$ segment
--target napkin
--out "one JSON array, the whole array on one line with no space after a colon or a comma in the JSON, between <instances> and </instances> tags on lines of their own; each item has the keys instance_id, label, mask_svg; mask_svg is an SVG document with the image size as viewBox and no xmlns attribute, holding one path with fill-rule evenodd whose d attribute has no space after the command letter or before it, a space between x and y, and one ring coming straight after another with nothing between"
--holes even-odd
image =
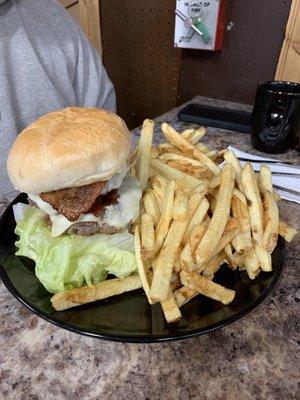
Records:
<instances>
[{"instance_id":1,"label":"napkin","mask_svg":"<svg viewBox=\"0 0 300 400\"><path fill-rule=\"evenodd\" d=\"M281 197L286 200L300 204L300 167L295 166L290 164L283 163L279 160L274 158L264 157L259 156L252 154L244 152L234 147L230 146L229 145L228 149L234 152L237 157L240 161L241 165L244 165L247 161L251 161L253 168L258 173L262 164L267 165L270 169L272 173L272 177L273 185L276 190Z\"/></svg>"}]
</instances>

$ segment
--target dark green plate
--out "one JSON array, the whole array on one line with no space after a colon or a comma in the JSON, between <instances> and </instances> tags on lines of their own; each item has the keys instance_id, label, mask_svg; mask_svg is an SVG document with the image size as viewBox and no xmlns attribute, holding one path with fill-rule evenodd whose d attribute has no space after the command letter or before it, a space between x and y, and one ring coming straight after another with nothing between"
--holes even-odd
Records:
<instances>
[{"instance_id":1,"label":"dark green plate","mask_svg":"<svg viewBox=\"0 0 300 400\"><path fill-rule=\"evenodd\" d=\"M17 299L36 314L46 320L65 329L84 335L115 341L134 342L153 342L180 339L207 333L227 325L237 320L258 306L274 287L281 274L284 260L284 243L281 238L272 256L273 264L273 271L269 273L261 273L257 279L251 281L245 272L232 271L228 268L222 267L215 277L215 281L229 288L236 290L235 300L229 305L225 306L218 302L199 296L181 308L183 317L177 324L166 324L159 304L149 306L142 289L65 311L58 312L53 309L50 302L51 294L46 291L37 279L34 273L34 263L29 259L15 256L15 249L14 244L17 237L14 233L15 223L11 206L19 201L26 202L26 195L19 195L7 209L0 220L0 275L4 284Z\"/></svg>"}]
</instances>

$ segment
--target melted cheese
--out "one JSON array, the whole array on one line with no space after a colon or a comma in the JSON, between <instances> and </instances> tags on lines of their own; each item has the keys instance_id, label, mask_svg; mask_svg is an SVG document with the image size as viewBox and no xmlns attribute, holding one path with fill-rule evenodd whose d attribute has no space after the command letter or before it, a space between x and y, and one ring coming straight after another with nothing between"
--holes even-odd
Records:
<instances>
[{"instance_id":1,"label":"melted cheese","mask_svg":"<svg viewBox=\"0 0 300 400\"><path fill-rule=\"evenodd\" d=\"M89 222L93 221L101 224L105 223L119 229L136 220L139 214L140 205L140 201L142 194L139 181L132 177L127 175L124 179L118 191L119 196L118 199L118 204L106 207L103 215L99 217L89 213L80 215L76 221L72 222L58 212L48 203L42 200L41 197L35 194L28 194L29 198L36 203L39 208L47 214L48 214L52 223L52 236L56 237L62 234L72 225L79 222Z\"/></svg>"}]
</instances>

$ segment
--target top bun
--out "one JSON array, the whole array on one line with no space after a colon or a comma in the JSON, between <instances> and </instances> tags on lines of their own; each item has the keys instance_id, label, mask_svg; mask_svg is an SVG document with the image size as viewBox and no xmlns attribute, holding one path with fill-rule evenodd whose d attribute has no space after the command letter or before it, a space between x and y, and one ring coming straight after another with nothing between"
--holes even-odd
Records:
<instances>
[{"instance_id":1,"label":"top bun","mask_svg":"<svg viewBox=\"0 0 300 400\"><path fill-rule=\"evenodd\" d=\"M10 179L17 190L37 194L65 188L82 186L98 181L106 181L116 174L124 171L130 150L131 140L130 134L124 121L115 114L101 109L91 108L70 107L47 114L28 126L16 139L8 155L7 168Z\"/></svg>"}]
</instances>

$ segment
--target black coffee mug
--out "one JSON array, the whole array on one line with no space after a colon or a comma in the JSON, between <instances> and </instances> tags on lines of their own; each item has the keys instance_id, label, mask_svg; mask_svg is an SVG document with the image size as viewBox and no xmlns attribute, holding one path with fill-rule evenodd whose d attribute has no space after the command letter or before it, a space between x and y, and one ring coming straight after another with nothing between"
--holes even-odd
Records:
<instances>
[{"instance_id":1,"label":"black coffee mug","mask_svg":"<svg viewBox=\"0 0 300 400\"><path fill-rule=\"evenodd\" d=\"M276 81L268 81L259 84L257 88L255 103L252 116L251 129L251 137L253 147L261 151L269 153L282 153L288 150L296 140L294 136L299 134L294 127L294 122L300 111L300 84L290 82Z\"/></svg>"}]
</instances>

